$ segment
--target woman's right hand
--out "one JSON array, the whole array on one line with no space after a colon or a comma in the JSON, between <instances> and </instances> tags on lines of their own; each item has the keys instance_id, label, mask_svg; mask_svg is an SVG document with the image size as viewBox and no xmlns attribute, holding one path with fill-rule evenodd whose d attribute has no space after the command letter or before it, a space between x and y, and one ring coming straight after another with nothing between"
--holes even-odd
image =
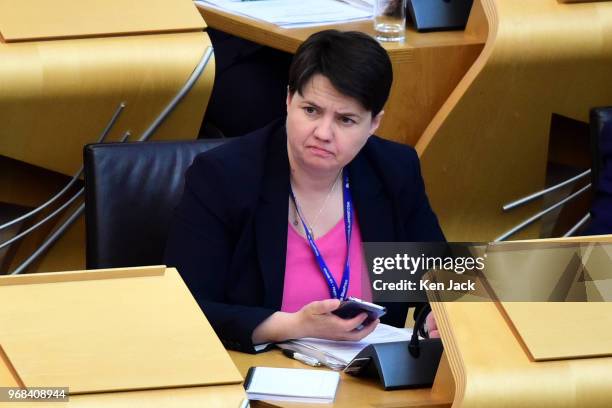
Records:
<instances>
[{"instance_id":1,"label":"woman's right hand","mask_svg":"<svg viewBox=\"0 0 612 408\"><path fill-rule=\"evenodd\" d=\"M362 313L351 319L343 319L331 313L340 306L340 301L336 299L328 299L319 301L314 301L304 306L298 311L294 313L276 312L269 317L256 327L252 335L252 341L256 344L271 342L277 342L305 337L313 337L322 339L356 341L360 340L372 332L380 321L377 320L358 330L367 317L367 313Z\"/></svg>"},{"instance_id":2,"label":"woman's right hand","mask_svg":"<svg viewBox=\"0 0 612 408\"><path fill-rule=\"evenodd\" d=\"M343 319L331 313L341 305L339 299L326 299L328 300L314 301L302 307L295 315L296 320L295 325L297 338L304 337L312 337L333 340L357 341L362 339L373 331L377 325L379 321L377 320L358 330L358 329L367 318L367 313L362 313L350 319Z\"/></svg>"}]
</instances>

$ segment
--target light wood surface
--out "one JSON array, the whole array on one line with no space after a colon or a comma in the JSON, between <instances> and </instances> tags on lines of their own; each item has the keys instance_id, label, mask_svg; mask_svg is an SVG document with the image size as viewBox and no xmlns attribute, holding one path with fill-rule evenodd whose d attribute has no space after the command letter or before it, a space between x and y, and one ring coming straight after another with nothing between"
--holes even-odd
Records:
<instances>
[{"instance_id":1,"label":"light wood surface","mask_svg":"<svg viewBox=\"0 0 612 408\"><path fill-rule=\"evenodd\" d=\"M612 105L612 38L609 34L612 27L612 2L567 4L546 0L481 0L476 3L468 24L487 27L488 35L483 51L430 123L416 147L420 155L423 173L429 197L448 239L458 241L489 241L538 210L541 203L535 202L523 209L502 214L501 205L536 191L544 187L551 115L555 113L587 122L590 107ZM535 238L539 233L537 225L512 238Z\"/></svg>"},{"instance_id":2,"label":"light wood surface","mask_svg":"<svg viewBox=\"0 0 612 408\"><path fill-rule=\"evenodd\" d=\"M577 3L592 2L596 2L609 1L611 0L557 0L561 3Z\"/></svg>"},{"instance_id":3,"label":"light wood surface","mask_svg":"<svg viewBox=\"0 0 612 408\"><path fill-rule=\"evenodd\" d=\"M593 281L588 283L578 282L583 289L576 295L584 296L584 302L547 303L513 302L501 302L500 309L507 317L508 322L519 337L531 359L539 361L556 359L607 356L612 356L612 332L600 328L612 326L612 309L609 296L612 291L612 281L610 277L610 260L612 256L612 235L591 236L519 241L505 243L501 246L520 248L534 242L547 247L548 253L558 248L557 252L567 259L578 246L586 272ZM537 275L547 275L547 268L539 267L532 256L529 265L533 268L520 275L515 268L517 290L522 281L527 281L534 276L533 271L537 271ZM531 286L542 286L549 292L553 290L559 280L559 275L547 285L539 279L540 284ZM575 284L581 278L575 275L571 283ZM581 316L573 321L567 316ZM549 341L552 336L556 341ZM546 316L545 322L541 319ZM543 329L547 334L542 334Z\"/></svg>"},{"instance_id":4,"label":"light wood surface","mask_svg":"<svg viewBox=\"0 0 612 408\"><path fill-rule=\"evenodd\" d=\"M186 407L237 407L244 396L242 385L224 385L222 386L178 388L158 390L89 394L70 396L70 403L54 403L54 406L72 408L107 406L112 407L131 407L136 406L159 407L175 406ZM341 380L335 403L327 406L352 408L357 407L398 408L402 407L419 408L450 408L453 396L448 394L448 387L429 389L385 391L372 379L358 378L341 374ZM243 377L250 366L262 366L296 368L312 368L283 356L278 349L258 355L253 355L232 351L228 351ZM271 406L275 407L302 408L318 406L310 404L252 401L250 406L257 407ZM6 365L0 361L0 386L17 386L18 384L10 373ZM36 408L41 405L21 403L19 406ZM0 403L0 407L9 405Z\"/></svg>"},{"instance_id":5,"label":"light wood surface","mask_svg":"<svg viewBox=\"0 0 612 408\"><path fill-rule=\"evenodd\" d=\"M388 52L393 65L394 81L389 101L385 106L385 114L380 128L377 134L386 138L408 144L414 145L432 118L481 51L484 40L483 34L475 31L458 31L427 33L418 33L409 27L406 32L406 41L402 43L388 43L383 45ZM198 6L208 26L264 45L288 52L294 53L300 44L313 33L328 28L335 28L343 30L357 30L373 35L372 21L353 22L330 26L289 29L280 28L272 24L221 11L209 6Z\"/></svg>"},{"instance_id":6,"label":"light wood surface","mask_svg":"<svg viewBox=\"0 0 612 408\"><path fill-rule=\"evenodd\" d=\"M465 302L443 303L433 302L432 306L441 332L446 353L455 383L453 408L535 407L548 408L591 407L609 407L612 402L612 390L607 379L612 375L612 358L608 357L539 362L531 360L494 302L469 303ZM585 316L571 313L565 316L568 325ZM598 333L584 333L580 342L587 347L588 338ZM549 332L546 340L554 343L556 333ZM610 330L608 326L602 326L600 330Z\"/></svg>"},{"instance_id":7,"label":"light wood surface","mask_svg":"<svg viewBox=\"0 0 612 408\"><path fill-rule=\"evenodd\" d=\"M194 5L190 1L162 0L132 0L128 2L120 0L106 0L102 2L95 0L58 0L51 2L41 2L33 0L21 0L17 2L10 0L0 0L0 36L5 42L74 37L87 37L143 33L187 31L202 30L205 26L194 9Z\"/></svg>"},{"instance_id":8,"label":"light wood surface","mask_svg":"<svg viewBox=\"0 0 612 408\"><path fill-rule=\"evenodd\" d=\"M608 352L612 339L612 308L609 302L503 302L486 301L476 302L438 302L436 294L430 293L431 304L443 341L447 361L440 364L434 387L441 393L445 391L454 396L453 408L531 407L609 407L612 403L612 391L607 380L612 374L612 358ZM570 243L591 241L612 242L612 235L608 236L537 240L542 243ZM525 245L526 241L504 245ZM544 358L555 358L544 362Z\"/></svg>"},{"instance_id":9,"label":"light wood surface","mask_svg":"<svg viewBox=\"0 0 612 408\"><path fill-rule=\"evenodd\" d=\"M65 174L73 174L82 165L82 146L96 140L112 116L120 102L128 104L106 141L116 141L130 129L133 141L148 127L184 84L210 43L207 34L200 32L190 33L51 41L28 43L0 44L0 87L3 91L0 97L0 121L6 124L0 130L0 154L18 160ZM214 75L214 64L212 60L203 75L194 87L155 135L155 139L188 139L196 137L211 92Z\"/></svg>"},{"instance_id":10,"label":"light wood surface","mask_svg":"<svg viewBox=\"0 0 612 408\"><path fill-rule=\"evenodd\" d=\"M384 391L378 382L373 379L354 377L341 373L341 380L333 407L351 408L358 407L384 407L388 408L411 407L443 408L449 407L452 399L447 396L429 389ZM231 351L230 356L244 377L250 366L261 366L312 369L313 368L285 356L278 350L273 350L262 354L254 355ZM269 406L293 408L304 408L316 406L312 404L307 404L264 401L266 402L252 402L253 407ZM327 368L314 368L321 370L327 370Z\"/></svg>"},{"instance_id":11,"label":"light wood surface","mask_svg":"<svg viewBox=\"0 0 612 408\"><path fill-rule=\"evenodd\" d=\"M47 403L39 401L29 402L0 402L0 407L12 408L16 406L22 408L41 408L45 407L70 408L96 408L100 407L119 408L132 408L136 407L159 408L175 407L188 408L239 408L242 401L245 397L245 393L242 384L224 385L198 387L190 387L137 391L71 395L68 402L57 402ZM10 374L6 365L0 360L0 387L15 387L20 386Z\"/></svg>"},{"instance_id":12,"label":"light wood surface","mask_svg":"<svg viewBox=\"0 0 612 408\"><path fill-rule=\"evenodd\" d=\"M532 303L528 302L503 302L501 306L513 328L524 345L526 350L533 361L558 360L591 357L612 357L612 330L607 329L612 327L612 305L609 300L602 302L567 302L563 303L555 302Z\"/></svg>"},{"instance_id":13,"label":"light wood surface","mask_svg":"<svg viewBox=\"0 0 612 408\"><path fill-rule=\"evenodd\" d=\"M29 386L69 385L71 394L190 386L240 383L242 379L176 270L157 267L54 273L5 277L0 277L0 296L2 300L0 344L20 383Z\"/></svg>"}]
</instances>

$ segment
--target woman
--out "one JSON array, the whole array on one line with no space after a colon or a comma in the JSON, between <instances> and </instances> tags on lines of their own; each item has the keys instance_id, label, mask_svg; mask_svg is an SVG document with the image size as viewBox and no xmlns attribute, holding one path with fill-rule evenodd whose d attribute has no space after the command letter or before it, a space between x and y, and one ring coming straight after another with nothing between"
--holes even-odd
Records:
<instances>
[{"instance_id":1,"label":"woman","mask_svg":"<svg viewBox=\"0 0 612 408\"><path fill-rule=\"evenodd\" d=\"M364 275L361 241L437 241L445 239L426 197L416 154L412 148L371 136L379 126L392 81L391 63L384 49L374 40L362 33L328 30L313 35L299 47L290 68L287 101L287 118L198 156L187 173L185 190L167 246L167 265L176 266L209 320L226 347L253 353L255 344L305 337L350 340L360 340L375 328L377 321L357 331L366 317L365 313L345 321L331 313L347 295L367 298L369 283ZM388 312L382 321L399 326L405 323L407 304L387 304Z\"/></svg>"}]
</instances>

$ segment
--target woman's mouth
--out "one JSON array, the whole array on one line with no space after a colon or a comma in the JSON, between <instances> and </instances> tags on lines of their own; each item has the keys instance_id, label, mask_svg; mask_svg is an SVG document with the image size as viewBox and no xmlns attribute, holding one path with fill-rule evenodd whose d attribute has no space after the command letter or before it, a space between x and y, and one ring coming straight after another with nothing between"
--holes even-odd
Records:
<instances>
[{"instance_id":1,"label":"woman's mouth","mask_svg":"<svg viewBox=\"0 0 612 408\"><path fill-rule=\"evenodd\" d=\"M320 157L329 157L333 156L333 153L325 149L319 147L313 146L307 146L307 149L313 154Z\"/></svg>"}]
</instances>

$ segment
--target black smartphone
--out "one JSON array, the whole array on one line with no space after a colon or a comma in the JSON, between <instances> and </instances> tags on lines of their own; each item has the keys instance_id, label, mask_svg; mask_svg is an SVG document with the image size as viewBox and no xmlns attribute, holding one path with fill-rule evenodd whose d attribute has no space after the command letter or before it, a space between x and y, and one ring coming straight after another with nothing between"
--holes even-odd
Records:
<instances>
[{"instance_id":1,"label":"black smartphone","mask_svg":"<svg viewBox=\"0 0 612 408\"><path fill-rule=\"evenodd\" d=\"M339 307L335 310L332 313L344 319L349 319L354 317L363 312L367 313L368 316L363 323L364 326L381 317L386 314L386 308L382 306L353 297L350 297L346 300L342 301Z\"/></svg>"}]
</instances>

